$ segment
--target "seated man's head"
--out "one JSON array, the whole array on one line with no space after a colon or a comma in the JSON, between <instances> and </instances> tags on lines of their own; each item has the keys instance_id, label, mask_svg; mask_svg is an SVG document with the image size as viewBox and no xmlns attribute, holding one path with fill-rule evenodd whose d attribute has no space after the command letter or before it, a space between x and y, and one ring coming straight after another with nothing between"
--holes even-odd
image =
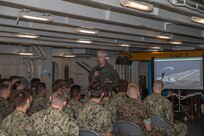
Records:
<instances>
[{"instance_id":1,"label":"seated man's head","mask_svg":"<svg viewBox=\"0 0 204 136\"><path fill-rule=\"evenodd\" d=\"M153 87L153 91L156 93L161 93L162 92L164 88L164 83L160 80L158 80L154 82Z\"/></svg>"},{"instance_id":2,"label":"seated man's head","mask_svg":"<svg viewBox=\"0 0 204 136\"><path fill-rule=\"evenodd\" d=\"M62 79L59 79L55 81L52 86L52 88L54 91L56 87L57 88L61 87L59 88L63 87L65 92L66 92L67 95L70 95L70 88L71 86L70 85L67 81L66 79L66 81Z\"/></svg>"},{"instance_id":3,"label":"seated man's head","mask_svg":"<svg viewBox=\"0 0 204 136\"><path fill-rule=\"evenodd\" d=\"M81 97L81 87L78 85L73 85L70 90L70 95L71 99L75 99L75 100L79 101Z\"/></svg>"},{"instance_id":4,"label":"seated man's head","mask_svg":"<svg viewBox=\"0 0 204 136\"><path fill-rule=\"evenodd\" d=\"M105 85L104 83L103 90L103 94L104 92L103 99L104 100L109 100L112 94L112 89L111 84L106 83Z\"/></svg>"},{"instance_id":5,"label":"seated man's head","mask_svg":"<svg viewBox=\"0 0 204 136\"><path fill-rule=\"evenodd\" d=\"M30 82L30 88L34 90L35 90L35 88L38 82L39 83L41 80L38 78L33 78Z\"/></svg>"},{"instance_id":6,"label":"seated man's head","mask_svg":"<svg viewBox=\"0 0 204 136\"><path fill-rule=\"evenodd\" d=\"M60 88L59 86L57 89L56 87L54 91L53 89L53 93L51 97L51 107L57 109L63 110L64 106L65 107L67 103L67 94L65 92L65 88L63 87Z\"/></svg>"},{"instance_id":7,"label":"seated man's head","mask_svg":"<svg viewBox=\"0 0 204 136\"><path fill-rule=\"evenodd\" d=\"M40 82L36 84L35 89L37 95L43 97L46 95L46 90L47 88L45 83L41 82Z\"/></svg>"},{"instance_id":8,"label":"seated man's head","mask_svg":"<svg viewBox=\"0 0 204 136\"><path fill-rule=\"evenodd\" d=\"M5 99L8 99L11 93L10 89L11 91L11 86L10 82L1 82L0 85L0 96Z\"/></svg>"},{"instance_id":9,"label":"seated man's head","mask_svg":"<svg viewBox=\"0 0 204 136\"><path fill-rule=\"evenodd\" d=\"M91 83L89 87L89 91L91 98L92 99L98 100L97 101L99 104L100 102L100 101L104 94L103 91L103 85L101 83L97 82L92 82L94 83Z\"/></svg>"},{"instance_id":10,"label":"seated man's head","mask_svg":"<svg viewBox=\"0 0 204 136\"><path fill-rule=\"evenodd\" d=\"M16 109L18 109L24 112L26 112L30 107L32 100L31 90L19 90L15 96L13 101L16 107Z\"/></svg>"},{"instance_id":11,"label":"seated man's head","mask_svg":"<svg viewBox=\"0 0 204 136\"><path fill-rule=\"evenodd\" d=\"M127 91L128 85L128 81L127 80L121 79L120 81L119 79L118 86L118 93L126 93Z\"/></svg>"},{"instance_id":12,"label":"seated man's head","mask_svg":"<svg viewBox=\"0 0 204 136\"><path fill-rule=\"evenodd\" d=\"M18 82L18 78L20 77L16 76L11 76L10 75L9 80L11 84L11 87L17 80Z\"/></svg>"},{"instance_id":13,"label":"seated man's head","mask_svg":"<svg viewBox=\"0 0 204 136\"><path fill-rule=\"evenodd\" d=\"M131 98L135 99L140 100L140 94L139 87L135 84L129 84L128 87L127 91L127 95L130 99Z\"/></svg>"}]
</instances>

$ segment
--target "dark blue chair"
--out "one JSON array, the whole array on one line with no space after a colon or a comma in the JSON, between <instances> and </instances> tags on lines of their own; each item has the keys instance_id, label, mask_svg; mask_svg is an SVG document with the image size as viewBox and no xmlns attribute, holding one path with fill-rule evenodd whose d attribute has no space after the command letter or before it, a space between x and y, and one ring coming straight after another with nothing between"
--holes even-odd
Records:
<instances>
[{"instance_id":1,"label":"dark blue chair","mask_svg":"<svg viewBox=\"0 0 204 136\"><path fill-rule=\"evenodd\" d=\"M79 136L99 136L95 131L89 130L79 130Z\"/></svg>"},{"instance_id":2,"label":"dark blue chair","mask_svg":"<svg viewBox=\"0 0 204 136\"><path fill-rule=\"evenodd\" d=\"M115 124L114 128L114 132L116 136L143 136L143 133L140 127L134 123L133 122L121 121L117 121Z\"/></svg>"},{"instance_id":3,"label":"dark blue chair","mask_svg":"<svg viewBox=\"0 0 204 136\"><path fill-rule=\"evenodd\" d=\"M164 128L168 128L168 124L161 118L152 116L151 118L151 122L153 126L153 127Z\"/></svg>"}]
</instances>

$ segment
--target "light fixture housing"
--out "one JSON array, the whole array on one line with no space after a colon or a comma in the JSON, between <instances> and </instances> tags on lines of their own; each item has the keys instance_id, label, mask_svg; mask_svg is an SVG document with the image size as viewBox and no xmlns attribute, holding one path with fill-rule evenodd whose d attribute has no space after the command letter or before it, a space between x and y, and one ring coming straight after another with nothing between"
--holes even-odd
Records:
<instances>
[{"instance_id":1,"label":"light fixture housing","mask_svg":"<svg viewBox=\"0 0 204 136\"><path fill-rule=\"evenodd\" d=\"M152 4L142 2L131 0L120 0L120 2L122 6L131 8L136 9L141 11L150 12L152 11L154 7L153 6Z\"/></svg>"},{"instance_id":2,"label":"light fixture housing","mask_svg":"<svg viewBox=\"0 0 204 136\"><path fill-rule=\"evenodd\" d=\"M68 58L72 58L76 57L76 55L70 54L64 54L63 57Z\"/></svg>"},{"instance_id":3,"label":"light fixture housing","mask_svg":"<svg viewBox=\"0 0 204 136\"><path fill-rule=\"evenodd\" d=\"M32 20L43 21L48 22L52 22L53 20L51 17L47 16L36 16L28 14L20 14L18 17L20 18Z\"/></svg>"},{"instance_id":4,"label":"light fixture housing","mask_svg":"<svg viewBox=\"0 0 204 136\"><path fill-rule=\"evenodd\" d=\"M18 54L24 56L33 56L34 54L35 53L29 52L25 52L19 51Z\"/></svg>"},{"instance_id":5,"label":"light fixture housing","mask_svg":"<svg viewBox=\"0 0 204 136\"><path fill-rule=\"evenodd\" d=\"M77 33L81 33L93 35L98 35L99 34L99 30L92 29L84 28L76 28L76 31Z\"/></svg>"},{"instance_id":6,"label":"light fixture housing","mask_svg":"<svg viewBox=\"0 0 204 136\"><path fill-rule=\"evenodd\" d=\"M126 44L120 44L121 47L130 47L132 45Z\"/></svg>"},{"instance_id":7,"label":"light fixture housing","mask_svg":"<svg viewBox=\"0 0 204 136\"><path fill-rule=\"evenodd\" d=\"M171 35L166 33L159 33L155 35L156 38L169 40L170 38L171 40Z\"/></svg>"},{"instance_id":8,"label":"light fixture housing","mask_svg":"<svg viewBox=\"0 0 204 136\"><path fill-rule=\"evenodd\" d=\"M199 17L195 16L192 16L191 19L192 22L195 22L200 24L204 24L204 18Z\"/></svg>"},{"instance_id":9,"label":"light fixture housing","mask_svg":"<svg viewBox=\"0 0 204 136\"><path fill-rule=\"evenodd\" d=\"M79 39L77 40L76 41L76 42L80 43L89 44L94 42L87 39Z\"/></svg>"},{"instance_id":10,"label":"light fixture housing","mask_svg":"<svg viewBox=\"0 0 204 136\"><path fill-rule=\"evenodd\" d=\"M39 35L27 33L18 33L14 35L17 37L22 38L26 38L35 39L39 38Z\"/></svg>"},{"instance_id":11,"label":"light fixture housing","mask_svg":"<svg viewBox=\"0 0 204 136\"><path fill-rule=\"evenodd\" d=\"M181 41L171 41L168 43L178 45L182 45L184 43Z\"/></svg>"}]
</instances>

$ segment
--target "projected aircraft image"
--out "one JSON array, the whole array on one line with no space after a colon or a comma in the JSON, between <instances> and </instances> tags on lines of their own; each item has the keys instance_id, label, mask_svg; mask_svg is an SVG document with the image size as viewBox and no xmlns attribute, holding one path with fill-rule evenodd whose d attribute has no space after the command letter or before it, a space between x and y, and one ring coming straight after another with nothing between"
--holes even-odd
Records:
<instances>
[{"instance_id":1,"label":"projected aircraft image","mask_svg":"<svg viewBox=\"0 0 204 136\"><path fill-rule=\"evenodd\" d=\"M165 86L165 88L172 89L202 89L203 85L202 74L202 58L194 58L190 59L173 59L159 60L155 60L154 69L155 67L155 80L161 80L164 82Z\"/></svg>"}]
</instances>

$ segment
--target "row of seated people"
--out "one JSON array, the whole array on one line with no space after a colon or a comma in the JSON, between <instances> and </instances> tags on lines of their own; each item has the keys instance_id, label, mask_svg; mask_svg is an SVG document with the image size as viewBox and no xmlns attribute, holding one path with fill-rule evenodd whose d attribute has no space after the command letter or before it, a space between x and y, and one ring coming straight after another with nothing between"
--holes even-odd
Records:
<instances>
[{"instance_id":1,"label":"row of seated people","mask_svg":"<svg viewBox=\"0 0 204 136\"><path fill-rule=\"evenodd\" d=\"M69 81L69 83L64 80L57 80L52 87L52 94L49 98L49 100L45 98L46 86L43 82L38 82L34 87L35 92L31 89L24 87L20 88L14 88L17 90L12 91L14 83L12 84L10 80L2 80L0 83L0 111L2 118L0 121L3 120L0 126L0 135L4 136L22 136L31 135L39 136L37 135L75 136L79 135L79 129L93 130L101 136L109 136L113 135L113 127L116 121L121 120L130 121L139 125L145 135L152 135L157 136L167 135L168 130L168 135L183 136L187 135L187 128L185 124L173 122L173 116L171 104L166 98L161 95L161 91L163 90L163 81L155 81L153 88L154 93L143 101L140 100L140 96L139 87L134 84L130 84L125 80L120 80L118 84L117 94L113 93L110 85L101 83L94 81L89 86L88 95L83 99L81 99L81 90L79 85L73 85ZM169 129L164 130L162 129L153 128L149 116L155 116L163 118L169 124Z\"/></svg>"}]
</instances>

